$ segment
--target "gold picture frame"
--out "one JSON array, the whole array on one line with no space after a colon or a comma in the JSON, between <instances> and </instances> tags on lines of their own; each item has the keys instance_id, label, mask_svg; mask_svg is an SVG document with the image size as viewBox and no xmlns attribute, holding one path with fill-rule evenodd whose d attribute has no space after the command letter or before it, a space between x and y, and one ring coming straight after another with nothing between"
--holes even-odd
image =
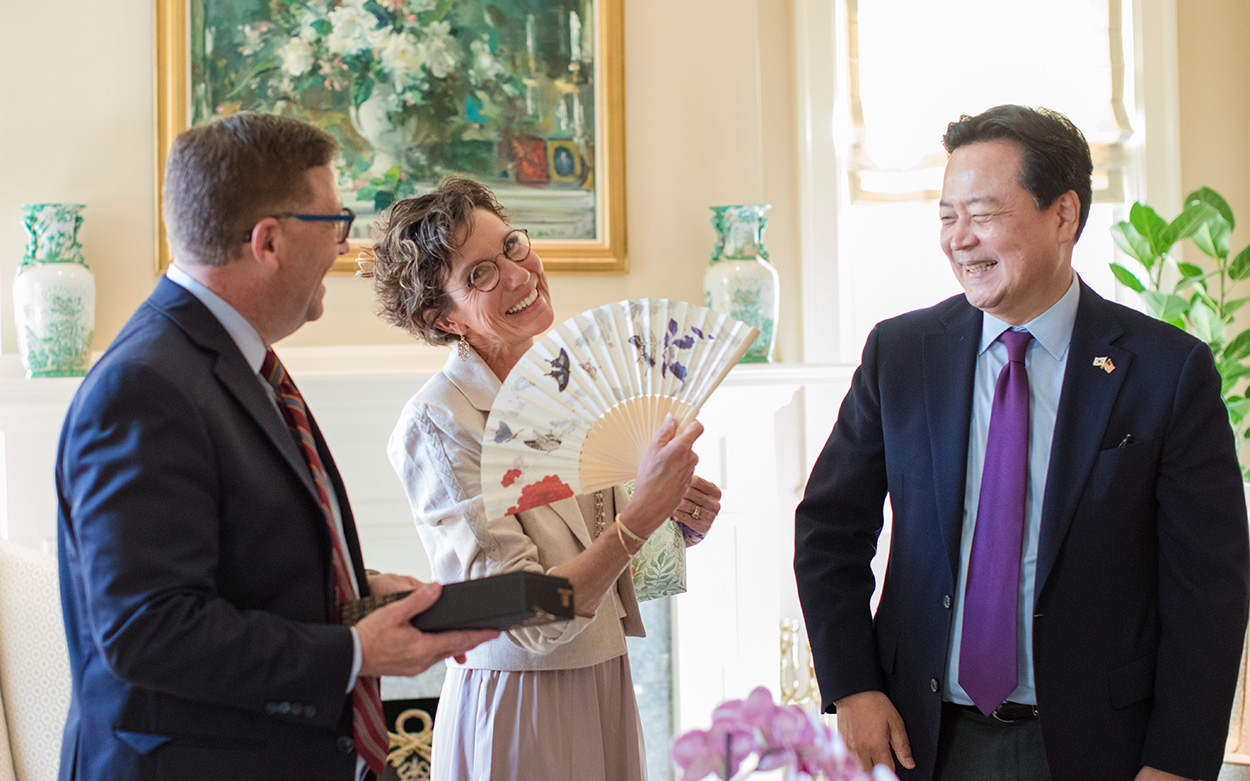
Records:
<instances>
[{"instance_id":1,"label":"gold picture frame","mask_svg":"<svg viewBox=\"0 0 1250 781\"><path fill-rule=\"evenodd\" d=\"M528 227L547 270L558 273L627 273L624 143L623 0L548 0L554 9L543 18L561 23L564 38L558 50L551 41L559 24L535 25L533 13L525 21L525 45L529 48L528 67L522 54L511 59L535 74L535 39L548 41L548 51L538 51L540 75L531 80L509 73L545 99L566 100L569 93L591 93L573 113L562 111L563 121L581 123L587 114L594 131L584 131L580 145L557 130L546 137L537 134L513 137L509 151L498 141L497 160L516 149L516 165L499 170L500 180L478 177L494 190L518 227ZM209 15L213 0L155 0L156 145L156 254L158 274L168 266L171 257L160 207L166 154L176 136L188 127L197 111L191 100L204 104L202 89L192 86L192 75L220 63L220 56L209 57L214 63L192 63L192 54L204 51L204 40L192 44L191 29L220 31ZM352 238L352 249L335 262L334 273L355 273L358 257L372 246L366 238ZM530 145L550 167L547 176L529 160L524 178L519 172L524 158L521 142ZM561 227L575 222L582 234L566 238L557 236ZM486 33L460 44L462 50L485 45ZM231 101L223 110L265 107ZM548 193L564 200L559 208L546 206ZM352 195L375 191L366 180ZM443 0L435 5L444 15L454 3ZM419 16L414 8L431 4L412 1L411 21ZM567 78L560 63L550 64L561 55L567 60ZM517 37L516 23L506 26L508 36ZM576 8L563 23L564 8L571 5ZM564 198L563 193L580 186L580 192ZM572 155L578 148L586 151L582 159ZM558 117L543 120L559 127ZM499 6L493 3L487 7L497 13ZM368 223L372 214L357 222Z\"/></svg>"}]
</instances>

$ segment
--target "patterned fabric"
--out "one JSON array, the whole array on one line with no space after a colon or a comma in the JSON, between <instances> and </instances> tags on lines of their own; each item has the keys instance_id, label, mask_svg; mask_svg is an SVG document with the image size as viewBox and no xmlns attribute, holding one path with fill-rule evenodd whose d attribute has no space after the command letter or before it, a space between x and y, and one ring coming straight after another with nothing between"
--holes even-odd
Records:
<instances>
[{"instance_id":1,"label":"patterned fabric","mask_svg":"<svg viewBox=\"0 0 1250 781\"><path fill-rule=\"evenodd\" d=\"M311 470L318 498L327 522L332 543L332 567L334 571L336 599L340 605L355 597L350 566L339 537L329 498L330 481L317 451L303 398L273 350L268 349L260 373L274 388L285 420ZM390 746L381 704L379 678L359 676L352 692L354 737L357 750L368 766L380 776L385 770L385 759Z\"/></svg>"},{"instance_id":2,"label":"patterned fabric","mask_svg":"<svg viewBox=\"0 0 1250 781\"><path fill-rule=\"evenodd\" d=\"M686 545L675 521L668 519L653 533L631 560L631 574L637 599L642 601L686 593Z\"/></svg>"},{"instance_id":3,"label":"patterned fabric","mask_svg":"<svg viewBox=\"0 0 1250 781\"><path fill-rule=\"evenodd\" d=\"M0 540L0 716L0 741L0 781L52 781L57 775L62 733L70 699L71 679L64 631L59 618L61 614L56 560L52 557Z\"/></svg>"}]
</instances>

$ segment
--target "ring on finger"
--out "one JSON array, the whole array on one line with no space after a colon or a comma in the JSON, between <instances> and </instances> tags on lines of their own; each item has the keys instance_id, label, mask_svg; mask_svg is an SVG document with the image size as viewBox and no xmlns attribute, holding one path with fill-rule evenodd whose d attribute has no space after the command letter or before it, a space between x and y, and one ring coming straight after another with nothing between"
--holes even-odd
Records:
<instances>
[{"instance_id":1,"label":"ring on finger","mask_svg":"<svg viewBox=\"0 0 1250 781\"><path fill-rule=\"evenodd\" d=\"M694 520L699 520L701 512L701 507L696 505L694 509L691 513L691 518Z\"/></svg>"}]
</instances>

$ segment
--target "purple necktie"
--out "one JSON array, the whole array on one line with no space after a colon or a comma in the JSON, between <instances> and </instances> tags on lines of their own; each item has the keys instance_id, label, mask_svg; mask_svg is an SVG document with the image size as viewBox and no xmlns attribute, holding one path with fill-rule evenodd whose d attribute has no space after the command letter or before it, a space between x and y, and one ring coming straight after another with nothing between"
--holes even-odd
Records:
<instances>
[{"instance_id":1,"label":"purple necktie","mask_svg":"<svg viewBox=\"0 0 1250 781\"><path fill-rule=\"evenodd\" d=\"M982 713L990 715L1017 687L1017 604L1028 470L1029 389L1024 357L1032 334L1008 329L998 337L1008 349L1008 360L997 380L988 433L983 472L965 594L958 682Z\"/></svg>"}]
</instances>

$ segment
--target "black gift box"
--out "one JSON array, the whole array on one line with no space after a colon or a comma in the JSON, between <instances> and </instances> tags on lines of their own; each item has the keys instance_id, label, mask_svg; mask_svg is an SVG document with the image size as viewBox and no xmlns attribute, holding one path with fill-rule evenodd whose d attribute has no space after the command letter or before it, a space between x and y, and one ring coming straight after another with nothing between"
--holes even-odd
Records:
<instances>
[{"instance_id":1,"label":"black gift box","mask_svg":"<svg viewBox=\"0 0 1250 781\"><path fill-rule=\"evenodd\" d=\"M530 572L511 572L478 579L443 585L440 597L432 606L412 619L413 625L424 632L433 632L463 629L493 629L502 631L518 625L535 625L570 620L574 617L572 585L567 579ZM410 591L349 601L340 608L340 622L353 625L374 609L402 598Z\"/></svg>"}]
</instances>

